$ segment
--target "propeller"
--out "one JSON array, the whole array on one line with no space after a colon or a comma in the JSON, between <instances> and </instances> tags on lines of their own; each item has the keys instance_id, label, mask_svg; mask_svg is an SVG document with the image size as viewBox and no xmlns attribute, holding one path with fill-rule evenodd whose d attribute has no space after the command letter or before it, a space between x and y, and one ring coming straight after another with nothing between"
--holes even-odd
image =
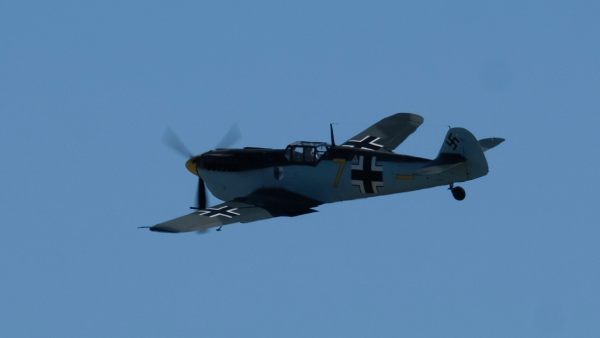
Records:
<instances>
[{"instance_id":1,"label":"propeller","mask_svg":"<svg viewBox=\"0 0 600 338\"><path fill-rule=\"evenodd\" d=\"M239 141L241 138L241 132L239 126L235 123L234 123L223 137L219 143L218 143L216 148L219 149L228 148Z\"/></svg>"},{"instance_id":2,"label":"propeller","mask_svg":"<svg viewBox=\"0 0 600 338\"><path fill-rule=\"evenodd\" d=\"M176 133L171 128L167 128L163 136L163 142L174 151L178 153L189 160L194 157L194 155ZM221 149L230 147L241 139L241 132L236 122L234 123L220 141L217 145L217 149ZM205 184L203 179L198 174L198 183L196 193L196 205L190 208L193 209L205 209L207 206L207 197Z\"/></svg>"},{"instance_id":3,"label":"propeller","mask_svg":"<svg viewBox=\"0 0 600 338\"><path fill-rule=\"evenodd\" d=\"M207 200L205 184L203 180L198 175L198 184L196 194L196 206L191 208L194 209L206 209L207 205Z\"/></svg>"},{"instance_id":4,"label":"propeller","mask_svg":"<svg viewBox=\"0 0 600 338\"><path fill-rule=\"evenodd\" d=\"M193 157L193 154L187 147L179 137L171 128L167 127L163 136L163 142L173 150L183 156L189 159Z\"/></svg>"}]
</instances>

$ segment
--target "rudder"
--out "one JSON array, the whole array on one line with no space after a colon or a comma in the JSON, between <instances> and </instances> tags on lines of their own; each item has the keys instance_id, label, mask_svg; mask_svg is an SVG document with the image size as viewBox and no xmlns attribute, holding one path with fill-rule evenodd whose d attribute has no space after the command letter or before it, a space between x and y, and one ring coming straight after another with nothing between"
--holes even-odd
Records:
<instances>
[{"instance_id":1,"label":"rudder","mask_svg":"<svg viewBox=\"0 0 600 338\"><path fill-rule=\"evenodd\" d=\"M486 175L488 172L488 164L480 144L473 134L466 129L462 128L451 128L447 133L438 156L441 159L450 155L460 155L465 159L464 164L466 180L472 179ZM462 179L457 179L457 181L462 181Z\"/></svg>"}]
</instances>

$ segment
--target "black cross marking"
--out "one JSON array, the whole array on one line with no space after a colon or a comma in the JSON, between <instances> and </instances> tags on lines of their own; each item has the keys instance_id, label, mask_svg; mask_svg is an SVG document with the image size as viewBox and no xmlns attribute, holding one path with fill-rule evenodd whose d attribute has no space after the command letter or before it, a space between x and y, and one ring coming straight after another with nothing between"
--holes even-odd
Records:
<instances>
[{"instance_id":1,"label":"black cross marking","mask_svg":"<svg viewBox=\"0 0 600 338\"><path fill-rule=\"evenodd\" d=\"M459 138L454 135L455 134L450 133L447 138L445 142L447 145L452 147L453 149L454 152L461 141Z\"/></svg>"},{"instance_id":2,"label":"black cross marking","mask_svg":"<svg viewBox=\"0 0 600 338\"><path fill-rule=\"evenodd\" d=\"M225 205L219 208L208 208L204 210L199 210L198 213L200 215L210 217L222 216L228 218L232 218L241 215L238 213L234 211L238 209L239 208L231 208L227 209L228 207L229 206Z\"/></svg>"},{"instance_id":3,"label":"black cross marking","mask_svg":"<svg viewBox=\"0 0 600 338\"><path fill-rule=\"evenodd\" d=\"M371 194L378 193L378 187L383 187L383 170L381 166L376 165L376 156L358 156L358 164L353 164L351 173L352 185L358 186L363 194Z\"/></svg>"},{"instance_id":4,"label":"black cross marking","mask_svg":"<svg viewBox=\"0 0 600 338\"><path fill-rule=\"evenodd\" d=\"M369 150L378 150L384 146L380 144L375 143L381 138L379 137L372 136L366 135L363 139L359 140L349 140L341 146L343 146L350 147Z\"/></svg>"}]
</instances>

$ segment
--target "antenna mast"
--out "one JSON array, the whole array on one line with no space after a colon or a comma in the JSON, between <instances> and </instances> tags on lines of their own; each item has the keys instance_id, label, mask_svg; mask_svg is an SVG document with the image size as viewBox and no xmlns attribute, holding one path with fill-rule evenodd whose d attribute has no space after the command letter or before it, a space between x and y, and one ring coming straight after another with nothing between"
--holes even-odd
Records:
<instances>
[{"instance_id":1,"label":"antenna mast","mask_svg":"<svg viewBox=\"0 0 600 338\"><path fill-rule=\"evenodd\" d=\"M331 143L332 147L335 147L336 146L335 141L333 127L333 123L330 123L330 131Z\"/></svg>"}]
</instances>

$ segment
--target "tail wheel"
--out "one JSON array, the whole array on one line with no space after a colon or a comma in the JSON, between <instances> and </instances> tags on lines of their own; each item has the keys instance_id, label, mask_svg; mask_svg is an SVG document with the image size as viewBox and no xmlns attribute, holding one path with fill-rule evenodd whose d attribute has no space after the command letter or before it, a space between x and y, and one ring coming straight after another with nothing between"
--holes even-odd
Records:
<instances>
[{"instance_id":1,"label":"tail wheel","mask_svg":"<svg viewBox=\"0 0 600 338\"><path fill-rule=\"evenodd\" d=\"M466 194L465 190L462 187L458 186L457 186L455 187L450 188L452 194L454 198L455 199L459 201L465 200Z\"/></svg>"}]
</instances>

